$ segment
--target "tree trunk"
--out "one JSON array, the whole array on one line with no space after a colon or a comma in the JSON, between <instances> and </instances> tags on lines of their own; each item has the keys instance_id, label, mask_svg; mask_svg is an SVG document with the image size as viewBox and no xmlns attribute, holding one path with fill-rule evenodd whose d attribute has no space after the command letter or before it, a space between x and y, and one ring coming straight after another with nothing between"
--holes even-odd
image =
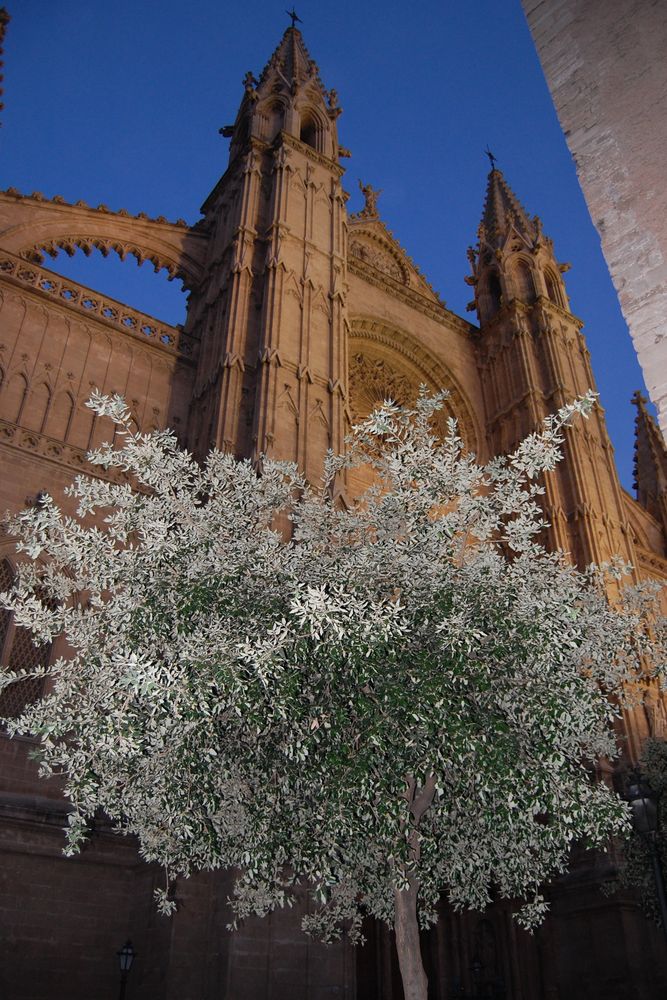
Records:
<instances>
[{"instance_id":1,"label":"tree trunk","mask_svg":"<svg viewBox=\"0 0 667 1000\"><path fill-rule=\"evenodd\" d=\"M395 909L395 938L405 1000L427 1000L428 984L421 956L419 930L417 918L417 882L411 878L408 890L394 891Z\"/></svg>"}]
</instances>

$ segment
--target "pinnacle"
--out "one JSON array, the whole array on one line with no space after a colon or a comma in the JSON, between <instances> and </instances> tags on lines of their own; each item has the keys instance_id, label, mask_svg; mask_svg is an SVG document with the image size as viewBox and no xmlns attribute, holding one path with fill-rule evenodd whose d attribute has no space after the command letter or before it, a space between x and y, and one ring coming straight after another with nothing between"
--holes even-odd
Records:
<instances>
[{"instance_id":1,"label":"pinnacle","mask_svg":"<svg viewBox=\"0 0 667 1000\"><path fill-rule=\"evenodd\" d=\"M319 78L319 71L317 66L310 56L301 33L297 27L288 27L285 31L280 42L274 51L261 74L259 86L276 73L286 83L292 87L310 78L316 80L322 90L324 89Z\"/></svg>"},{"instance_id":2,"label":"pinnacle","mask_svg":"<svg viewBox=\"0 0 667 1000\"><path fill-rule=\"evenodd\" d=\"M512 225L524 236L532 242L536 238L537 229L534 223L508 184L500 170L494 167L489 174L481 224L490 243L496 242L497 236L506 236L508 228Z\"/></svg>"},{"instance_id":3,"label":"pinnacle","mask_svg":"<svg viewBox=\"0 0 667 1000\"><path fill-rule=\"evenodd\" d=\"M634 461L635 485L638 501L657 517L657 511L653 509L659 496L667 490L667 447L653 417L647 407L648 400L638 390L631 398L636 407Z\"/></svg>"}]
</instances>

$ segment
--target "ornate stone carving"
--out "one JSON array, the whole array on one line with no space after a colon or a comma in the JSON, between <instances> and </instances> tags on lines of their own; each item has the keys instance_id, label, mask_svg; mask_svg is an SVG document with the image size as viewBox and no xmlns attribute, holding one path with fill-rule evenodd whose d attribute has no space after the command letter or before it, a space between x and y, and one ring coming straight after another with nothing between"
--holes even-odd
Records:
<instances>
[{"instance_id":1,"label":"ornate stone carving","mask_svg":"<svg viewBox=\"0 0 667 1000\"><path fill-rule=\"evenodd\" d=\"M87 450L51 438L45 434L26 429L6 420L0 419L0 444L4 444L22 451L27 451L51 460L75 470L77 473L84 472L97 478L109 479L116 482L126 481L126 475L117 469L104 469L100 466L90 464L87 460Z\"/></svg>"},{"instance_id":2,"label":"ornate stone carving","mask_svg":"<svg viewBox=\"0 0 667 1000\"><path fill-rule=\"evenodd\" d=\"M350 254L402 283L407 284L404 273L397 262L389 251L365 241L352 240L349 248Z\"/></svg>"},{"instance_id":3,"label":"ornate stone carving","mask_svg":"<svg viewBox=\"0 0 667 1000\"><path fill-rule=\"evenodd\" d=\"M349 390L350 408L353 421L361 420L388 400L406 406L414 404L418 396L420 387L419 381L411 375L393 366L387 359L356 352L350 359L349 378ZM446 404L434 420L435 431L442 436L446 433L447 419L455 415L451 407Z\"/></svg>"},{"instance_id":4,"label":"ornate stone carving","mask_svg":"<svg viewBox=\"0 0 667 1000\"><path fill-rule=\"evenodd\" d=\"M377 202L382 190L380 189L375 189L370 185L365 185L359 179L359 187L364 197L364 208L354 215L355 218L375 219L379 218L377 206Z\"/></svg>"},{"instance_id":5,"label":"ornate stone carving","mask_svg":"<svg viewBox=\"0 0 667 1000\"><path fill-rule=\"evenodd\" d=\"M179 328L157 322L154 318L130 308L121 303L98 294L83 286L35 265L27 266L21 259L0 251L0 279L4 277L19 285L32 288L55 299L61 304L74 309L86 315L96 316L127 334L132 334L137 339L152 346L189 359L195 354L198 343Z\"/></svg>"}]
</instances>

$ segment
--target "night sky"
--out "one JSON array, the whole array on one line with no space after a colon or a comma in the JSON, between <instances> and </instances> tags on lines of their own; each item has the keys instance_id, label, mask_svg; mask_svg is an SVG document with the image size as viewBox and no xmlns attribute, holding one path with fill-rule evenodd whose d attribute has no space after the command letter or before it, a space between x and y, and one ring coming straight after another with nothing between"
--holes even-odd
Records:
<instances>
[{"instance_id":1,"label":"night sky","mask_svg":"<svg viewBox=\"0 0 667 1000\"><path fill-rule=\"evenodd\" d=\"M488 143L507 179L529 213L541 215L546 234L553 238L558 259L573 264L566 281L573 311L582 318L623 485L631 490L634 410L629 401L634 389L645 387L637 361L518 0L482 0L400 3L395 0L342 0L327 4L301 0L297 7L305 42L326 86L336 88L344 112L338 122L340 142L352 151L344 180L351 212L361 207L358 179L382 189L379 214L451 309L474 321L464 310L472 292L462 281L468 270L465 248L475 241L489 165L483 151ZM243 91L241 80L249 68L258 76L289 23L283 2L230 3L225 0L113 0L6 0L11 19L5 43L5 81L0 186L130 211L196 222L201 204L226 167L229 142L218 135L219 126L233 122ZM69 260L63 253L49 267L171 323L182 322L186 310L180 284L133 262L80 254Z\"/></svg>"}]
</instances>

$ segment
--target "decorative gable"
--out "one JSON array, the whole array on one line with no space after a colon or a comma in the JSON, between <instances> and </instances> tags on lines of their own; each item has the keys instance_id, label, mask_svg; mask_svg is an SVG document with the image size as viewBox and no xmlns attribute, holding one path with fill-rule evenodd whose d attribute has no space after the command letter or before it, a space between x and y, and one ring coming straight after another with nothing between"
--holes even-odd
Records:
<instances>
[{"instance_id":1,"label":"decorative gable","mask_svg":"<svg viewBox=\"0 0 667 1000\"><path fill-rule=\"evenodd\" d=\"M391 250L387 244L371 237L367 234L361 234L350 239L349 252L352 256L387 274L395 280L407 285L409 284L409 276L406 268Z\"/></svg>"},{"instance_id":2,"label":"decorative gable","mask_svg":"<svg viewBox=\"0 0 667 1000\"><path fill-rule=\"evenodd\" d=\"M359 186L364 198L364 207L349 217L349 253L350 263L361 262L363 268L368 267L419 293L439 305L445 305L415 264L379 217L377 203L381 191L359 181Z\"/></svg>"}]
</instances>

